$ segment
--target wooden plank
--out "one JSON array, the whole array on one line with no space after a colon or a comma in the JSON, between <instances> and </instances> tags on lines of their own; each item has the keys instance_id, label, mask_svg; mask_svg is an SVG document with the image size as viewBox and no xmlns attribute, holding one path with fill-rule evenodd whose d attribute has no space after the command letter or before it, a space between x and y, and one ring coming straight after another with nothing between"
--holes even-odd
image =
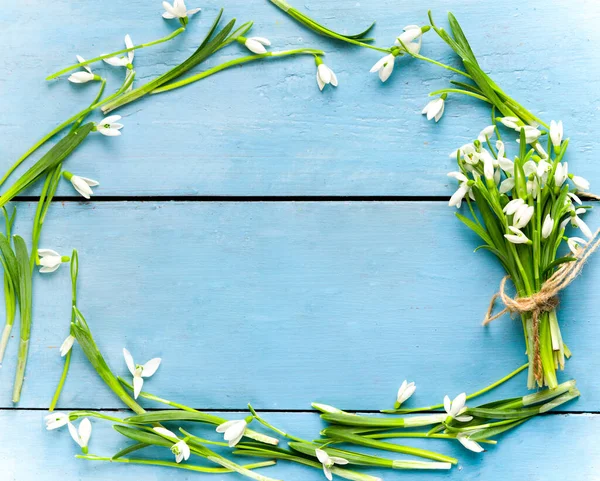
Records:
<instances>
[{"instance_id":1,"label":"wooden plank","mask_svg":"<svg viewBox=\"0 0 600 481\"><path fill-rule=\"evenodd\" d=\"M490 481L510 479L541 479L549 481L562 480L576 473L578 479L595 479L598 470L597 433L600 426L600 415L554 415L537 418L500 437L498 445L489 447L488 452L479 455L467 451L456 443L438 440L410 440L410 444L440 451L460 459L459 466L448 472L427 473L376 471L366 471L389 479L402 479L406 477L458 480L485 479ZM175 480L204 479L201 475L173 469L119 464L95 463L75 459L78 449L64 427L61 431L45 432L43 425L43 413L36 411L0 411L0 457L4 479L21 481L37 479L53 480L97 480L118 479L126 481L170 479ZM319 431L320 421L316 415L305 413L273 413L264 415L272 422L297 435L313 439ZM93 420L93 430L90 445L90 453L109 456L129 443L102 421ZM285 480L301 479L309 481L325 479L321 471L281 462L276 466L261 470L262 474ZM216 439L209 428L196 428L192 430L204 437ZM154 455L166 460L171 460L171 453L163 449L154 451ZM233 475L228 476L220 475L209 479L242 479ZM386 456L393 459L408 458L390 453ZM225 413L225 417L235 418L237 414Z\"/></svg>"},{"instance_id":2,"label":"wooden plank","mask_svg":"<svg viewBox=\"0 0 600 481\"><path fill-rule=\"evenodd\" d=\"M159 355L165 361L156 375L146 383L148 389L167 398L181 399L198 408L244 408L247 402L269 409L307 409L312 401L327 402L348 409L369 410L390 407L399 384L406 378L418 382L416 404L439 402L444 395L479 389L526 362L520 323L504 317L485 329L479 324L503 273L488 253L472 254L477 241L461 226L444 202L278 202L274 203L130 202L101 203L68 203L52 206L40 246L67 254L75 246L81 254L80 307L91 324L97 341L116 373L128 375L120 350L127 346L139 363ZM47 407L62 367L57 348L67 333L70 311L69 270L63 267L52 276L34 276L33 340L21 407ZM600 262L594 258L581 276L563 295L561 318L565 338L575 355L561 379L577 378L583 397L564 407L570 411L598 411L600 407L598 336L600 332L596 287L600 282ZM119 402L106 390L76 348L73 366L60 405L66 408L119 408ZM0 406L9 407L16 345L13 341L0 375ZM34 205L19 205L17 232L27 237ZM525 380L521 377L493 396L525 395ZM588 218L591 226L598 225L598 212Z\"/></svg>"},{"instance_id":3,"label":"wooden plank","mask_svg":"<svg viewBox=\"0 0 600 481\"><path fill-rule=\"evenodd\" d=\"M489 110L473 101L451 97L443 121L433 127L420 114L429 92L447 86L448 75L432 65L401 59L391 80L383 86L369 70L379 53L350 47L315 35L282 14L269 1L228 0L205 6L200 16L192 20L188 33L167 45L140 51L135 60L139 82L146 81L185 58L199 42L220 5L226 8L225 19L254 20L253 35L268 36L276 49L304 46L323 47L327 52L326 62L339 74L340 88L319 93L312 58L285 60L238 68L189 87L124 107L124 135L116 140L92 136L68 163L68 169L101 182L96 195L451 195L454 185L444 175L454 167L447 154L474 137L489 123ZM595 129L600 88L599 3L586 0L560 2L508 0L495 3L461 0L451 3L486 71L490 71L503 89L547 119L563 119L567 135L573 139L569 159L572 169L595 182L600 181L600 168L595 160ZM89 57L122 46L123 35L129 32L137 43L157 38L174 30L174 25L160 19L160 2L108 0L82 5L66 0L31 0L24 9L19 2L7 2L1 22L5 50L0 61L0 90L5 100L0 111L0 122L5 140L0 147L2 172L43 133L87 104L94 94L95 87L70 85L65 79L45 84L44 76L73 62L76 53ZM431 0L426 6L418 2L309 0L295 5L334 28L355 32L377 19L376 36L382 46L391 43L405 24L426 22L426 8L431 8L441 24L450 5L444 0ZM426 35L422 54L456 65L446 46L431 33ZM121 81L122 71L98 66L98 73L108 75L114 87ZM236 44L218 55L221 61L243 54L244 49ZM65 181L59 194L77 195ZM531 34L532 23L539 27Z\"/></svg>"}]
</instances>

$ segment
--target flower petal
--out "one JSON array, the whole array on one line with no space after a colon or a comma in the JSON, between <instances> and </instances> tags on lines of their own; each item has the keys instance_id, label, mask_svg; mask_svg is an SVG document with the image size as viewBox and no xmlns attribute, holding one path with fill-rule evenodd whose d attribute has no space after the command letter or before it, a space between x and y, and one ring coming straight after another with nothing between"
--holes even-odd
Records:
<instances>
[{"instance_id":1,"label":"flower petal","mask_svg":"<svg viewBox=\"0 0 600 481\"><path fill-rule=\"evenodd\" d=\"M143 385L144 382L142 377L140 376L134 375L133 380L134 394L134 398L137 399L142 389Z\"/></svg>"},{"instance_id":2,"label":"flower petal","mask_svg":"<svg viewBox=\"0 0 600 481\"><path fill-rule=\"evenodd\" d=\"M130 352L125 348L123 348L123 355L128 369L132 375L135 375L135 364L132 356Z\"/></svg>"},{"instance_id":3,"label":"flower petal","mask_svg":"<svg viewBox=\"0 0 600 481\"><path fill-rule=\"evenodd\" d=\"M146 378L152 376L156 371L160 365L161 361L161 358L153 358L145 364L144 365L142 371L142 377Z\"/></svg>"}]
</instances>

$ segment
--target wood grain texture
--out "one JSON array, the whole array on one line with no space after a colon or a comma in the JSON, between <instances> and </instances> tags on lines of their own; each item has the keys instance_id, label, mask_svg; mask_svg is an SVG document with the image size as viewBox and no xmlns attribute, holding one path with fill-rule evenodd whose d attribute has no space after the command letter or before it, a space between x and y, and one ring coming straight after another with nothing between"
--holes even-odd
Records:
<instances>
[{"instance_id":1,"label":"wood grain texture","mask_svg":"<svg viewBox=\"0 0 600 481\"><path fill-rule=\"evenodd\" d=\"M310 57L261 63L232 70L183 89L132 104L121 111L126 127L121 138L109 139L94 135L68 162L68 169L101 182L97 195L449 195L455 186L444 175L454 167L447 154L473 137L490 122L488 109L463 98L450 98L444 119L435 127L419 115L429 92L446 86L449 76L435 66L402 59L390 81L384 85L369 71L379 53L356 48L317 36L289 19L266 0L225 0L205 5L186 33L169 44L137 52L135 63L140 83L179 63L197 45L221 5L227 19L254 20L252 34L270 37L276 49L304 46L319 47L327 51L326 62L339 74L340 88L320 93L316 85L314 63ZM296 6L334 28L355 32L377 19L374 34L382 45L389 45L405 24L426 22L426 8L431 8L441 24L450 7L462 23L484 67L508 93L547 119L562 119L573 142L568 159L572 168L595 183L600 181L600 169L594 155L595 128L600 99L599 3L594 0L481 2L473 0L419 2L307 0ZM86 57L121 48L123 35L129 32L137 43L165 35L176 27L160 18L160 2L146 0L87 2L29 0L26 4L8 1L0 25L4 52L0 61L0 91L3 98L0 121L5 140L0 147L0 165L2 172L37 138L85 105L94 94L95 86L70 84L64 79L45 84L44 76L73 62L76 52ZM423 54L456 65L457 61L442 41L430 33L424 39ZM123 71L99 64L97 72L108 77L116 89ZM242 55L243 48L235 44L219 54L219 61ZM65 181L58 192L62 195L77 195Z\"/></svg>"},{"instance_id":2,"label":"wood grain texture","mask_svg":"<svg viewBox=\"0 0 600 481\"><path fill-rule=\"evenodd\" d=\"M521 324L507 317L484 329L480 322L503 274L496 261L485 252L472 253L477 244L443 202L303 202L297 203L107 202L92 204L68 203L52 207L40 245L67 254L74 245L80 251L80 307L91 325L98 343L116 374L128 375L120 350L126 346L140 363L160 355L165 362L146 386L151 392L201 408L241 409L249 402L262 409L307 409L312 401L326 402L348 409L366 410L390 408L401 380L415 380L419 386L414 402L423 405L441 401L443 396L482 388L525 362ZM47 407L63 364L57 349L67 334L70 311L69 270L64 267L51 276L35 275L32 346L21 408ZM563 407L570 411L598 411L600 407L598 336L600 332L596 287L600 282L600 262L596 257L563 296L561 318L565 339L575 354L562 378L577 378L583 398ZM59 406L66 408L119 408L119 402L103 385L76 348L72 370ZM16 342L12 342L0 375L0 406L10 407L9 390L13 378ZM34 205L19 205L17 232L27 236ZM523 376L493 394L497 398L526 394ZM598 212L589 216L590 225L598 225Z\"/></svg>"},{"instance_id":3,"label":"wood grain texture","mask_svg":"<svg viewBox=\"0 0 600 481\"><path fill-rule=\"evenodd\" d=\"M412 472L366 471L373 474L383 475L387 479L457 480L464 481L485 479L491 481L511 479L538 481L562 481L569 472L577 479L594 481L598 479L598 447L594 440L600 427L600 415L554 415L537 418L500 437L498 445L490 447L488 452L479 455L466 450L456 443L438 440L411 440L411 445L439 450L460 460L458 467L446 472ZM206 479L219 480L242 480L238 475L202 475L166 468L88 462L74 458L77 448L64 428L60 431L46 432L43 425L43 413L32 411L0 411L0 440L10 439L11 443L0 443L0 459L4 481L16 481L42 479L46 481L65 480L99 480L145 481ZM322 425L316 414L300 413L271 413L265 415L270 421L294 434L312 439ZM93 420L93 431L90 443L90 453L110 456L129 443L102 421ZM315 481L325 479L321 471L281 462L276 466L260 470L263 474L281 479ZM170 461L173 455L165 449L153 451L154 456ZM212 437L210 428L191 427L193 431L204 437ZM225 412L224 417L239 418L239 414ZM408 458L388 453L391 459ZM35 453L36 461L30 463L31 453ZM253 458L238 457L240 461ZM137 457L150 455L139 453Z\"/></svg>"}]
</instances>

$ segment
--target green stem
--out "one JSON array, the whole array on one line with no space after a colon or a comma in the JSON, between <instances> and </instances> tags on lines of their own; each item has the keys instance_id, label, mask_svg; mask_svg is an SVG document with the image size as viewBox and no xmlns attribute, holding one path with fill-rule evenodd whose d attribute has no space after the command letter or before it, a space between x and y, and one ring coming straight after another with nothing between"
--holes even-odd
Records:
<instances>
[{"instance_id":1,"label":"green stem","mask_svg":"<svg viewBox=\"0 0 600 481\"><path fill-rule=\"evenodd\" d=\"M135 50L161 44L174 38L186 30L183 26L170 34L160 39L128 48L123 49L106 54L72 65L50 75L45 80L52 80L76 68L85 66L98 61Z\"/></svg>"},{"instance_id":2,"label":"green stem","mask_svg":"<svg viewBox=\"0 0 600 481\"><path fill-rule=\"evenodd\" d=\"M438 95L446 93L454 93L461 94L473 97L491 104L491 103L487 97L480 95L476 93L460 89L448 88L446 89L442 89L429 93L430 96Z\"/></svg>"},{"instance_id":3,"label":"green stem","mask_svg":"<svg viewBox=\"0 0 600 481\"><path fill-rule=\"evenodd\" d=\"M305 54L308 55L324 55L324 52L320 50L310 49L293 49L293 50L269 52L262 54L247 56L231 60L211 68L205 71L182 80L159 87L151 91L151 94L155 94L164 92L185 86L186 85L195 82L232 67L269 57L280 57Z\"/></svg>"},{"instance_id":4,"label":"green stem","mask_svg":"<svg viewBox=\"0 0 600 481\"><path fill-rule=\"evenodd\" d=\"M69 369L71 361L72 349L66 355L62 373L58 384L54 394L49 408L49 412L53 412L55 408L61 393L64 386Z\"/></svg>"}]
</instances>

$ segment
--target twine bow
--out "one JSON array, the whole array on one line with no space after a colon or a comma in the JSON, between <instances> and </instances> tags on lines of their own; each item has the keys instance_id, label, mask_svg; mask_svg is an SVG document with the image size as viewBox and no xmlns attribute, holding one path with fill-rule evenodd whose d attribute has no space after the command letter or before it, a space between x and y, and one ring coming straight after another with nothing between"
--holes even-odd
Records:
<instances>
[{"instance_id":1,"label":"twine bow","mask_svg":"<svg viewBox=\"0 0 600 481\"><path fill-rule=\"evenodd\" d=\"M532 317L534 338L533 353L533 368L536 379L541 382L543 378L540 350L539 325L540 314L551 311L559 305L559 293L571 283L579 275L588 259L600 246L600 228L588 243L582 247L574 254L575 260L561 265L542 285L539 291L528 297L516 297L512 298L505 293L505 286L509 276L504 277L501 282L499 290L491 299L483 324L487 324L507 313L516 313L520 314L531 313ZM494 304L499 297L506 308L493 316Z\"/></svg>"}]
</instances>

